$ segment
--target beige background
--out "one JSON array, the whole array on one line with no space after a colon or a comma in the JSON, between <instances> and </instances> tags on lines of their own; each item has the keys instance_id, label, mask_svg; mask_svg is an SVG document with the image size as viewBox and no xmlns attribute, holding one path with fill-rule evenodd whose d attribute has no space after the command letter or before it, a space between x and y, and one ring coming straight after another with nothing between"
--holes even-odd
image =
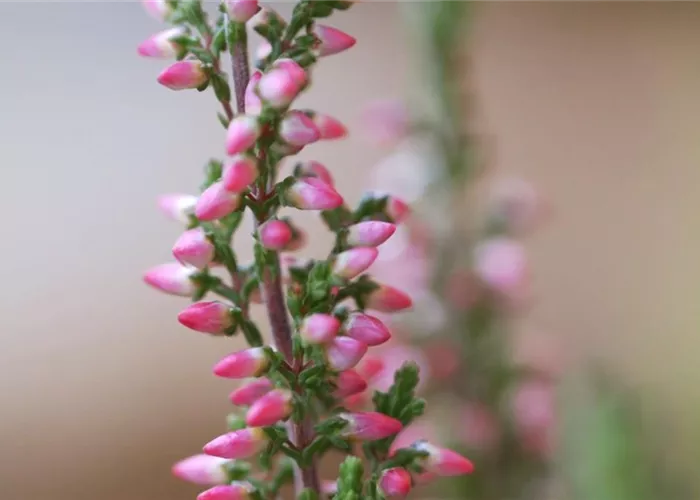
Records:
<instances>
[{"instance_id":1,"label":"beige background","mask_svg":"<svg viewBox=\"0 0 700 500\"><path fill-rule=\"evenodd\" d=\"M4 3L0 3L0 42L3 47L0 102L0 164L4 231L0 343L0 460L0 497L4 500L187 499L198 490L169 478L170 463L193 452L222 429L229 385L210 376L209 366L232 347L229 342L204 339L178 325L175 316L184 301L155 294L140 283L141 270L166 259L179 229L156 213L153 199L159 192L191 189L199 184L201 166L210 155L222 155L222 131L215 120L212 96L164 91L153 80L163 64L135 57L135 45L158 27L135 3ZM700 181L698 141L700 118L700 6L696 4L614 4L480 3L474 49L475 74L484 128L495 137L497 167L529 177L547 194L556 210L552 221L530 241L539 300L527 322L561 336L572 351L604 355L618 371L647 390L649 405L673 424L655 431L669 440L668 457L697 461L698 371L696 342L700 239L696 215ZM355 50L322 63L306 103L340 117L357 130L359 109L368 98L407 94L414 78L396 3L360 5L331 21L360 39ZM350 200L362 192L364 175L384 152L368 147L357 135L344 143L314 146L307 155L328 163Z\"/></svg>"}]
</instances>

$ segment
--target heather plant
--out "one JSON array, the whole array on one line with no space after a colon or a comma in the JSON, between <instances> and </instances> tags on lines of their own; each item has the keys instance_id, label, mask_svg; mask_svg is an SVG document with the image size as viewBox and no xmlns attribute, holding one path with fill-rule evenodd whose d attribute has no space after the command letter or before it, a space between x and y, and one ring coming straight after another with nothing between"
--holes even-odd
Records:
<instances>
[{"instance_id":1,"label":"heather plant","mask_svg":"<svg viewBox=\"0 0 700 500\"><path fill-rule=\"evenodd\" d=\"M407 204L393 195L369 192L354 208L346 204L328 168L317 162L299 162L290 177L278 178L282 164L317 141L342 139L348 132L341 122L319 111L293 108L296 98L309 89L315 65L324 57L339 54L355 45L354 37L318 21L352 7L351 1L299 1L288 19L253 0L229 0L221 3L214 17L208 14L198 0L145 0L146 11L172 27L145 40L137 50L143 57L175 59L157 78L168 89L212 92L222 108L218 115L227 158L208 160L199 195L167 194L158 199L162 211L185 227L173 248L174 261L146 271L145 282L164 293L193 299L177 318L187 328L221 339L241 335L249 346L225 356L212 369L216 376L239 381L229 400L241 410L227 417L228 432L204 444L203 451L174 465L176 476L211 488L198 495L199 500L277 499L286 485L294 483L295 498L311 500L325 496L339 500L405 498L419 479L470 474L473 463L454 451L420 438L400 446L394 441L398 433L424 413L426 403L415 394L421 378L417 363L406 363L392 373L392 383L371 395L372 407L360 412L351 408L353 399L367 391L367 376L356 369L369 349L389 341L392 332L376 315L408 310L413 302L405 292L377 281L365 272L377 258L377 247L388 241L409 212ZM316 211L335 239L326 259L301 259L288 254L302 249L307 239L291 218L280 214L282 208ZM333 478L320 479L318 461L331 452L347 455ZM241 264L231 243L247 239L254 248L254 263ZM263 37L252 72L248 60L248 36ZM267 312L268 328L255 324L249 311L260 304ZM256 225L252 236L240 230L244 214L251 215Z\"/></svg>"}]
</instances>

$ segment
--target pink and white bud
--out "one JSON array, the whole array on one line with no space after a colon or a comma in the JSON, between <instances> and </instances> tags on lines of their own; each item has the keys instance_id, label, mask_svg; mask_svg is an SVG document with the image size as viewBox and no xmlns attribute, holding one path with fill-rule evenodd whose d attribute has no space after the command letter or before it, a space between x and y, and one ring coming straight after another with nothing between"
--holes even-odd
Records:
<instances>
[{"instance_id":1,"label":"pink and white bud","mask_svg":"<svg viewBox=\"0 0 700 500\"><path fill-rule=\"evenodd\" d=\"M270 43L263 39L257 46L254 53L255 60L256 66L260 66L272 53L272 47Z\"/></svg>"},{"instance_id":2,"label":"pink and white bud","mask_svg":"<svg viewBox=\"0 0 700 500\"><path fill-rule=\"evenodd\" d=\"M321 136L319 131L310 117L300 111L294 110L287 113L285 117L280 124L279 129L280 138L287 144L296 147L303 147L319 140Z\"/></svg>"},{"instance_id":3,"label":"pink and white bud","mask_svg":"<svg viewBox=\"0 0 700 500\"><path fill-rule=\"evenodd\" d=\"M260 79L257 86L257 93L264 103L275 109L282 109L288 107L301 91L302 87L293 73L282 68L278 67L272 69L263 75Z\"/></svg>"},{"instance_id":4,"label":"pink and white bud","mask_svg":"<svg viewBox=\"0 0 700 500\"><path fill-rule=\"evenodd\" d=\"M366 307L373 310L386 313L398 312L412 307L412 299L405 293L389 285L381 284L377 288L371 291L366 297Z\"/></svg>"},{"instance_id":5,"label":"pink and white bud","mask_svg":"<svg viewBox=\"0 0 700 500\"><path fill-rule=\"evenodd\" d=\"M182 48L172 40L187 33L182 27L176 27L158 33L150 37L140 44L137 49L138 54L144 57L161 58L168 58L175 57Z\"/></svg>"},{"instance_id":6,"label":"pink and white bud","mask_svg":"<svg viewBox=\"0 0 700 500\"><path fill-rule=\"evenodd\" d=\"M226 10L231 20L238 23L245 23L257 13L259 9L258 0L226 0L225 3Z\"/></svg>"},{"instance_id":7,"label":"pink and white bud","mask_svg":"<svg viewBox=\"0 0 700 500\"><path fill-rule=\"evenodd\" d=\"M173 255L178 261L184 265L189 265L198 269L204 269L211 263L215 255L215 248L212 242L208 238L204 231L200 226L186 231L178 238L172 250Z\"/></svg>"},{"instance_id":8,"label":"pink and white bud","mask_svg":"<svg viewBox=\"0 0 700 500\"><path fill-rule=\"evenodd\" d=\"M473 464L470 460L451 450L435 446L425 441L419 441L412 446L416 449L425 452L429 455L422 460L422 464L427 470L427 472L432 472L440 476L456 476L473 473L474 468Z\"/></svg>"},{"instance_id":9,"label":"pink and white bud","mask_svg":"<svg viewBox=\"0 0 700 500\"><path fill-rule=\"evenodd\" d=\"M197 500L250 500L250 494L253 490L253 486L248 483L240 482L234 482L227 485L219 485L209 489L201 493L197 496Z\"/></svg>"},{"instance_id":10,"label":"pink and white bud","mask_svg":"<svg viewBox=\"0 0 700 500\"><path fill-rule=\"evenodd\" d=\"M357 312L350 314L345 323L345 331L347 336L359 341L370 346L375 346L380 345L386 342L391 338L391 334L388 328L378 318L362 313Z\"/></svg>"},{"instance_id":11,"label":"pink and white bud","mask_svg":"<svg viewBox=\"0 0 700 500\"><path fill-rule=\"evenodd\" d=\"M161 21L166 21L173 12L173 8L167 0L142 0L145 11L155 19Z\"/></svg>"},{"instance_id":12,"label":"pink and white bud","mask_svg":"<svg viewBox=\"0 0 700 500\"><path fill-rule=\"evenodd\" d=\"M288 73L301 89L308 83L308 74L306 69L305 69L294 60L290 58L282 58L276 60L272 65L272 69L279 69Z\"/></svg>"},{"instance_id":13,"label":"pink and white bud","mask_svg":"<svg viewBox=\"0 0 700 500\"><path fill-rule=\"evenodd\" d=\"M378 255L378 250L373 247L358 247L343 252L337 255L334 260L332 270L335 275L347 279L352 279L364 272L374 263Z\"/></svg>"},{"instance_id":14,"label":"pink and white bud","mask_svg":"<svg viewBox=\"0 0 700 500\"><path fill-rule=\"evenodd\" d=\"M182 325L199 332L215 335L224 335L235 323L231 308L226 304L216 301L194 303L179 313L178 320Z\"/></svg>"},{"instance_id":15,"label":"pink and white bud","mask_svg":"<svg viewBox=\"0 0 700 500\"><path fill-rule=\"evenodd\" d=\"M366 353L368 348L367 345L350 337L343 336L334 338L329 344L326 350L326 355L328 363L331 369L338 371L343 371L352 368L358 364L361 359Z\"/></svg>"},{"instance_id":16,"label":"pink and white bud","mask_svg":"<svg viewBox=\"0 0 700 500\"><path fill-rule=\"evenodd\" d=\"M238 154L225 164L222 176L223 185L226 190L233 193L240 193L247 189L258 177L258 168L256 159L250 156L243 154Z\"/></svg>"},{"instance_id":17,"label":"pink and white bud","mask_svg":"<svg viewBox=\"0 0 700 500\"><path fill-rule=\"evenodd\" d=\"M262 101L256 92L257 86L262 76L262 72L256 69L252 74L245 90L244 96L245 112L249 115L259 115L262 109Z\"/></svg>"},{"instance_id":18,"label":"pink and white bud","mask_svg":"<svg viewBox=\"0 0 700 500\"><path fill-rule=\"evenodd\" d=\"M285 192L285 198L290 205L302 210L331 210L337 208L343 204L343 198L333 187L316 178L311 177L299 179Z\"/></svg>"},{"instance_id":19,"label":"pink and white bud","mask_svg":"<svg viewBox=\"0 0 700 500\"><path fill-rule=\"evenodd\" d=\"M198 454L180 461L173 465L172 470L173 475L183 480L196 484L209 486L223 484L228 482L228 478L225 467L231 460L202 454Z\"/></svg>"},{"instance_id":20,"label":"pink and white bud","mask_svg":"<svg viewBox=\"0 0 700 500\"><path fill-rule=\"evenodd\" d=\"M334 393L334 396L339 399L343 399L348 397L353 396L366 390L368 385L365 379L354 369L349 369L339 373L336 382L337 387Z\"/></svg>"},{"instance_id":21,"label":"pink and white bud","mask_svg":"<svg viewBox=\"0 0 700 500\"><path fill-rule=\"evenodd\" d=\"M254 379L242 385L229 394L229 399L234 405L243 406L249 406L274 388L273 383L267 378L261 378L257 379Z\"/></svg>"},{"instance_id":22,"label":"pink and white bud","mask_svg":"<svg viewBox=\"0 0 700 500\"><path fill-rule=\"evenodd\" d=\"M161 195L157 201L158 206L163 213L170 218L187 225L190 221L190 217L194 214L194 209L197 201L197 197L193 195L175 193L173 194L169 194Z\"/></svg>"},{"instance_id":23,"label":"pink and white bud","mask_svg":"<svg viewBox=\"0 0 700 500\"><path fill-rule=\"evenodd\" d=\"M148 270L144 275L144 281L150 286L168 294L189 297L195 293L197 287L191 278L197 271L195 268L184 266L178 263L168 263L159 265Z\"/></svg>"},{"instance_id":24,"label":"pink and white bud","mask_svg":"<svg viewBox=\"0 0 700 500\"><path fill-rule=\"evenodd\" d=\"M412 488L412 479L410 474L406 469L397 467L383 471L379 483L379 488L385 497L389 499L403 499L409 494Z\"/></svg>"},{"instance_id":25,"label":"pink and white bud","mask_svg":"<svg viewBox=\"0 0 700 500\"><path fill-rule=\"evenodd\" d=\"M204 446L203 451L208 455L230 459L243 459L248 458L258 453L267 444L267 437L264 431L260 428L245 428L240 430L234 431L220 436L211 441Z\"/></svg>"},{"instance_id":26,"label":"pink and white bud","mask_svg":"<svg viewBox=\"0 0 700 500\"><path fill-rule=\"evenodd\" d=\"M251 406L246 415L246 425L253 427L261 427L270 426L289 417L292 412L292 402L293 396L290 391L283 389L275 389L262 396Z\"/></svg>"},{"instance_id":27,"label":"pink and white bud","mask_svg":"<svg viewBox=\"0 0 700 500\"><path fill-rule=\"evenodd\" d=\"M385 242L393 235L396 230L396 225L391 223L380 221L370 221L357 222L357 224L348 227L347 244L351 246L356 246L373 247L378 246Z\"/></svg>"},{"instance_id":28,"label":"pink and white bud","mask_svg":"<svg viewBox=\"0 0 700 500\"><path fill-rule=\"evenodd\" d=\"M364 132L373 142L383 145L389 145L397 143L407 135L411 124L409 113L404 103L396 100L381 100L369 104L363 112L362 119Z\"/></svg>"},{"instance_id":29,"label":"pink and white bud","mask_svg":"<svg viewBox=\"0 0 700 500\"><path fill-rule=\"evenodd\" d=\"M299 177L316 177L330 186L334 186L334 180L329 170L322 164L316 161L308 161L299 164L294 173Z\"/></svg>"},{"instance_id":30,"label":"pink and white bud","mask_svg":"<svg viewBox=\"0 0 700 500\"><path fill-rule=\"evenodd\" d=\"M435 441L438 437L438 431L436 423L424 417L414 421L402 429L402 430L394 439L391 445L389 452L390 457L394 456L399 449L404 448L409 448L422 441Z\"/></svg>"},{"instance_id":31,"label":"pink and white bud","mask_svg":"<svg viewBox=\"0 0 700 500\"><path fill-rule=\"evenodd\" d=\"M198 88L208 80L208 76L200 60L182 60L171 65L161 72L157 79L159 83L173 90L181 90Z\"/></svg>"},{"instance_id":32,"label":"pink and white bud","mask_svg":"<svg viewBox=\"0 0 700 500\"><path fill-rule=\"evenodd\" d=\"M254 146L261 133L261 128L259 123L257 117L249 115L239 115L230 122L227 132L226 143L226 150L229 155L235 155L246 151Z\"/></svg>"},{"instance_id":33,"label":"pink and white bud","mask_svg":"<svg viewBox=\"0 0 700 500\"><path fill-rule=\"evenodd\" d=\"M517 295L524 285L527 279L528 267L526 253L522 245L517 241L504 237L495 237L479 243L474 250L474 269L477 276L488 286L495 291L507 296Z\"/></svg>"},{"instance_id":34,"label":"pink and white bud","mask_svg":"<svg viewBox=\"0 0 700 500\"><path fill-rule=\"evenodd\" d=\"M328 140L340 139L346 137L348 133L347 128L338 120L328 115L318 113L314 113L313 117L313 121L320 133L321 139Z\"/></svg>"},{"instance_id":35,"label":"pink and white bud","mask_svg":"<svg viewBox=\"0 0 700 500\"><path fill-rule=\"evenodd\" d=\"M260 347L255 347L233 353L225 357L216 364L213 369L214 374L221 377L235 379L240 379L250 377L257 377L265 373L268 369L270 365L270 360L264 348Z\"/></svg>"},{"instance_id":36,"label":"pink and white bud","mask_svg":"<svg viewBox=\"0 0 700 500\"><path fill-rule=\"evenodd\" d=\"M323 480L321 483L321 492L329 496L333 496L337 493L338 487L337 481L327 480Z\"/></svg>"},{"instance_id":37,"label":"pink and white bud","mask_svg":"<svg viewBox=\"0 0 700 500\"><path fill-rule=\"evenodd\" d=\"M338 415L347 422L346 427L341 430L341 434L359 440L372 441L382 439L391 436L400 432L403 426L399 420L377 412L358 412L354 413L345 413Z\"/></svg>"},{"instance_id":38,"label":"pink and white bud","mask_svg":"<svg viewBox=\"0 0 700 500\"><path fill-rule=\"evenodd\" d=\"M279 251L284 249L293 240L293 233L291 228L286 222L279 220L269 220L260 226L259 230L258 230L260 242L263 247L273 250Z\"/></svg>"},{"instance_id":39,"label":"pink and white bud","mask_svg":"<svg viewBox=\"0 0 700 500\"><path fill-rule=\"evenodd\" d=\"M218 181L207 188L200 196L195 207L195 214L198 219L202 221L209 221L222 218L230 214L239 208L240 204L240 196L227 190L222 182Z\"/></svg>"},{"instance_id":40,"label":"pink and white bud","mask_svg":"<svg viewBox=\"0 0 700 500\"><path fill-rule=\"evenodd\" d=\"M319 56L326 56L336 54L348 49L355 45L356 39L344 32L335 28L326 25L316 24L314 28L314 33L319 40L316 50Z\"/></svg>"},{"instance_id":41,"label":"pink and white bud","mask_svg":"<svg viewBox=\"0 0 700 500\"><path fill-rule=\"evenodd\" d=\"M315 313L306 317L300 326L299 331L301 338L310 344L324 344L333 340L340 329L341 323L335 316L327 314Z\"/></svg>"}]
</instances>

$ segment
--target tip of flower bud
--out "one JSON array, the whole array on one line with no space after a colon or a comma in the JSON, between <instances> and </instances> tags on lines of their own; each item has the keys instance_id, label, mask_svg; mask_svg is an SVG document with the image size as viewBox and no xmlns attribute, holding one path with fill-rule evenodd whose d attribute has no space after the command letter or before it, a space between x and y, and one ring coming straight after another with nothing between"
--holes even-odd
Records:
<instances>
[{"instance_id":1,"label":"tip of flower bud","mask_svg":"<svg viewBox=\"0 0 700 500\"><path fill-rule=\"evenodd\" d=\"M378 255L378 250L373 247L357 247L338 254L335 259L333 265L333 273L338 276L347 279L352 279L364 272L374 263Z\"/></svg>"},{"instance_id":2,"label":"tip of flower bud","mask_svg":"<svg viewBox=\"0 0 700 500\"><path fill-rule=\"evenodd\" d=\"M365 379L354 369L351 369L340 372L336 382L337 388L333 395L337 398L341 399L361 393L367 389L368 385Z\"/></svg>"},{"instance_id":3,"label":"tip of flower bud","mask_svg":"<svg viewBox=\"0 0 700 500\"><path fill-rule=\"evenodd\" d=\"M257 161L248 155L238 154L225 164L222 176L223 185L226 190L233 193L240 193L247 189L258 177L258 170Z\"/></svg>"},{"instance_id":4,"label":"tip of flower bud","mask_svg":"<svg viewBox=\"0 0 700 500\"><path fill-rule=\"evenodd\" d=\"M292 240L293 238L293 233L291 228L286 222L279 220L269 220L260 226L258 231L260 243L266 248L279 251L285 249Z\"/></svg>"},{"instance_id":5,"label":"tip of flower bud","mask_svg":"<svg viewBox=\"0 0 700 500\"><path fill-rule=\"evenodd\" d=\"M226 150L229 155L233 155L245 152L253 146L259 137L261 132L261 128L259 123L257 117L249 115L239 115L231 121L227 130L226 143Z\"/></svg>"},{"instance_id":6,"label":"tip of flower bud","mask_svg":"<svg viewBox=\"0 0 700 500\"><path fill-rule=\"evenodd\" d=\"M371 441L382 439L400 432L403 426L400 421L381 413L374 412L341 413L340 417L347 421L348 425L343 429L342 433L356 439Z\"/></svg>"},{"instance_id":7,"label":"tip of flower bud","mask_svg":"<svg viewBox=\"0 0 700 500\"><path fill-rule=\"evenodd\" d=\"M287 202L298 209L307 210L330 210L340 207L344 201L341 195L331 186L317 178L311 177L299 179L286 191Z\"/></svg>"},{"instance_id":8,"label":"tip of flower bud","mask_svg":"<svg viewBox=\"0 0 700 500\"><path fill-rule=\"evenodd\" d=\"M273 425L282 420L286 419L292 413L292 394L289 390L277 389L269 392L255 401L246 414L246 425L253 427L263 427Z\"/></svg>"},{"instance_id":9,"label":"tip of flower bud","mask_svg":"<svg viewBox=\"0 0 700 500\"><path fill-rule=\"evenodd\" d=\"M196 290L196 286L191 279L192 275L196 272L195 268L184 266L178 263L166 263L152 268L145 273L143 277L145 283L156 289L168 294L189 297L193 295Z\"/></svg>"},{"instance_id":10,"label":"tip of flower bud","mask_svg":"<svg viewBox=\"0 0 700 500\"><path fill-rule=\"evenodd\" d=\"M160 84L173 90L178 90L193 89L201 86L207 81L208 77L204 70L201 62L197 60L186 60L179 61L171 65L161 72L157 79Z\"/></svg>"},{"instance_id":11,"label":"tip of flower bud","mask_svg":"<svg viewBox=\"0 0 700 500\"><path fill-rule=\"evenodd\" d=\"M311 344L323 344L331 341L336 337L341 325L339 320L333 315L318 313L309 315L305 318L299 330L302 339Z\"/></svg>"},{"instance_id":12,"label":"tip of flower bud","mask_svg":"<svg viewBox=\"0 0 700 500\"><path fill-rule=\"evenodd\" d=\"M331 140L340 139L346 137L348 133L347 128L338 120L325 114L315 113L313 117L313 120L320 133L320 138L326 140Z\"/></svg>"},{"instance_id":13,"label":"tip of flower bud","mask_svg":"<svg viewBox=\"0 0 700 500\"><path fill-rule=\"evenodd\" d=\"M250 19L259 11L258 0L225 0L225 4L226 10L229 15L231 20L237 23L245 23Z\"/></svg>"},{"instance_id":14,"label":"tip of flower bud","mask_svg":"<svg viewBox=\"0 0 700 500\"><path fill-rule=\"evenodd\" d=\"M266 372L270 365L270 361L264 349L259 347L255 347L233 353L225 357L216 364L213 369L214 374L221 377L235 379L253 377L259 376Z\"/></svg>"},{"instance_id":15,"label":"tip of flower bud","mask_svg":"<svg viewBox=\"0 0 700 500\"><path fill-rule=\"evenodd\" d=\"M326 56L336 54L348 49L354 46L356 42L355 38L340 30L326 25L316 24L314 28L314 33L319 40L319 45L317 49L319 56Z\"/></svg>"},{"instance_id":16,"label":"tip of flower bud","mask_svg":"<svg viewBox=\"0 0 700 500\"><path fill-rule=\"evenodd\" d=\"M177 260L183 264L192 266L198 269L203 269L207 267L214 258L215 252L214 246L207 237L202 228L198 227L185 231L177 240L172 250L173 255Z\"/></svg>"},{"instance_id":17,"label":"tip of flower bud","mask_svg":"<svg viewBox=\"0 0 700 500\"><path fill-rule=\"evenodd\" d=\"M234 405L243 406L249 406L273 389L273 383L267 378L261 378L252 380L236 389L229 395L229 399Z\"/></svg>"},{"instance_id":18,"label":"tip of flower bud","mask_svg":"<svg viewBox=\"0 0 700 500\"><path fill-rule=\"evenodd\" d=\"M349 227L347 241L348 245L353 246L379 246L388 240L396 232L396 225L391 223L380 221L374 221L370 220L361 222Z\"/></svg>"},{"instance_id":19,"label":"tip of flower bud","mask_svg":"<svg viewBox=\"0 0 700 500\"><path fill-rule=\"evenodd\" d=\"M401 499L406 497L409 493L412 487L412 479L410 474L406 469L400 468L392 468L384 471L381 476L379 486L383 494L390 499Z\"/></svg>"},{"instance_id":20,"label":"tip of flower bud","mask_svg":"<svg viewBox=\"0 0 700 500\"><path fill-rule=\"evenodd\" d=\"M263 430L259 428L245 428L219 436L204 446L203 451L208 455L231 459L242 459L247 458L257 453L262 447L266 440L266 436Z\"/></svg>"},{"instance_id":21,"label":"tip of flower bud","mask_svg":"<svg viewBox=\"0 0 700 500\"><path fill-rule=\"evenodd\" d=\"M199 494L196 500L248 500L250 497L249 493L252 491L252 487L247 483L236 482L229 484L216 486Z\"/></svg>"},{"instance_id":22,"label":"tip of flower bud","mask_svg":"<svg viewBox=\"0 0 700 500\"><path fill-rule=\"evenodd\" d=\"M428 457L424 461L427 470L441 476L458 476L472 473L474 469L474 465L471 461L459 454L451 450L445 448L441 448L424 441L420 441L412 446L417 449L428 453Z\"/></svg>"},{"instance_id":23,"label":"tip of flower bud","mask_svg":"<svg viewBox=\"0 0 700 500\"><path fill-rule=\"evenodd\" d=\"M198 454L182 460L173 465L172 472L174 476L186 481L201 485L215 485L227 482L227 476L224 467L230 461L227 459L202 454Z\"/></svg>"},{"instance_id":24,"label":"tip of flower bud","mask_svg":"<svg viewBox=\"0 0 700 500\"><path fill-rule=\"evenodd\" d=\"M366 304L367 308L386 313L398 312L412 307L412 299L405 293L395 288L388 285L380 285L375 289L366 297Z\"/></svg>"},{"instance_id":25,"label":"tip of flower bud","mask_svg":"<svg viewBox=\"0 0 700 500\"><path fill-rule=\"evenodd\" d=\"M209 302L199 302L191 305L179 313L178 318L179 322L188 328L200 332L215 335L223 335L234 323L229 306L220 302L214 301Z\"/></svg>"},{"instance_id":26,"label":"tip of flower bud","mask_svg":"<svg viewBox=\"0 0 700 500\"><path fill-rule=\"evenodd\" d=\"M327 347L326 351L326 355L329 366L334 370L339 371L347 370L357 365L361 359L366 353L368 349L367 345L352 338L343 336L334 338Z\"/></svg>"},{"instance_id":27,"label":"tip of flower bud","mask_svg":"<svg viewBox=\"0 0 700 500\"><path fill-rule=\"evenodd\" d=\"M193 195L177 193L173 193L169 194L165 194L158 197L157 202L158 207L165 215L174 220L185 224L189 223L190 216L194 214L194 209L197 201L197 197Z\"/></svg>"},{"instance_id":28,"label":"tip of flower bud","mask_svg":"<svg viewBox=\"0 0 700 500\"><path fill-rule=\"evenodd\" d=\"M294 147L304 147L317 141L321 138L321 134L311 118L300 111L292 110L286 114L279 127L279 133L282 140L287 144Z\"/></svg>"},{"instance_id":29,"label":"tip of flower bud","mask_svg":"<svg viewBox=\"0 0 700 500\"><path fill-rule=\"evenodd\" d=\"M378 318L362 313L357 312L350 315L345 324L345 331L348 336L366 344L369 346L375 346L380 345L386 342L391 338L391 334L389 330Z\"/></svg>"},{"instance_id":30,"label":"tip of flower bud","mask_svg":"<svg viewBox=\"0 0 700 500\"><path fill-rule=\"evenodd\" d=\"M334 180L329 170L322 164L316 161L308 161L303 163L298 164L295 170L295 175L299 177L316 177L330 186L334 186Z\"/></svg>"},{"instance_id":31,"label":"tip of flower bud","mask_svg":"<svg viewBox=\"0 0 700 500\"><path fill-rule=\"evenodd\" d=\"M209 221L222 218L234 212L240 206L240 199L238 194L227 191L222 181L218 181L207 188L200 196L195 207L195 214L198 219L204 221Z\"/></svg>"}]
</instances>

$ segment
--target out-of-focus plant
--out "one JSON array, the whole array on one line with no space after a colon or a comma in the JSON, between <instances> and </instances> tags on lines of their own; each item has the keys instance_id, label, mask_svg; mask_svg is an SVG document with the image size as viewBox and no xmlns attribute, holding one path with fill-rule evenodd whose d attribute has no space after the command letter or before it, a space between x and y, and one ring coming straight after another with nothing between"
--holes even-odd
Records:
<instances>
[{"instance_id":1,"label":"out-of-focus plant","mask_svg":"<svg viewBox=\"0 0 700 500\"><path fill-rule=\"evenodd\" d=\"M329 171L318 162L298 163L288 177L278 179L284 162L314 142L344 138L348 130L337 120L317 111L292 108L298 95L307 90L318 59L351 49L356 39L317 20L350 8L353 2L299 0L288 20L254 0L222 0L215 16L208 16L200 0L146 0L145 5L153 16L174 26L142 42L138 51L144 57L177 59L158 76L158 82L171 90L212 91L221 108L222 141L228 158L208 161L200 195L171 194L159 199L163 212L187 226L172 248L176 261L158 266L146 272L145 282L163 292L195 301L178 315L183 326L219 338L242 335L249 347L229 354L213 367L215 376L247 381L230 395L231 402L243 409L228 419L229 431L206 444L201 453L176 464L173 470L178 477L212 487L199 495L199 500L276 500L285 484L294 483L297 499L312 500L325 495L341 500L404 498L413 487L414 476L453 476L472 472L472 463L458 453L421 440L398 447L394 436L424 412L425 402L414 394L420 381L418 366L403 363L384 390L373 393L373 411L351 411L348 398L362 394L368 383L354 369L370 347L382 344L391 338L387 326L366 311L390 313L411 307L411 298L397 289L377 282L365 273L377 257L377 247L389 239L410 210L400 199L384 194L367 194L354 209L346 205ZM284 209L317 211L335 240L325 259L307 261L279 254L300 250L306 239L303 232L280 212ZM333 450L347 455L329 488L323 488L317 463ZM265 40L252 75L249 68L247 38L254 32ZM231 241L242 238L254 248L254 263L246 265L239 263ZM271 334L266 338L248 311L259 302L266 308ZM243 215L251 215L256 226L252 235L240 233ZM223 68L229 59L232 80Z\"/></svg>"}]
</instances>

